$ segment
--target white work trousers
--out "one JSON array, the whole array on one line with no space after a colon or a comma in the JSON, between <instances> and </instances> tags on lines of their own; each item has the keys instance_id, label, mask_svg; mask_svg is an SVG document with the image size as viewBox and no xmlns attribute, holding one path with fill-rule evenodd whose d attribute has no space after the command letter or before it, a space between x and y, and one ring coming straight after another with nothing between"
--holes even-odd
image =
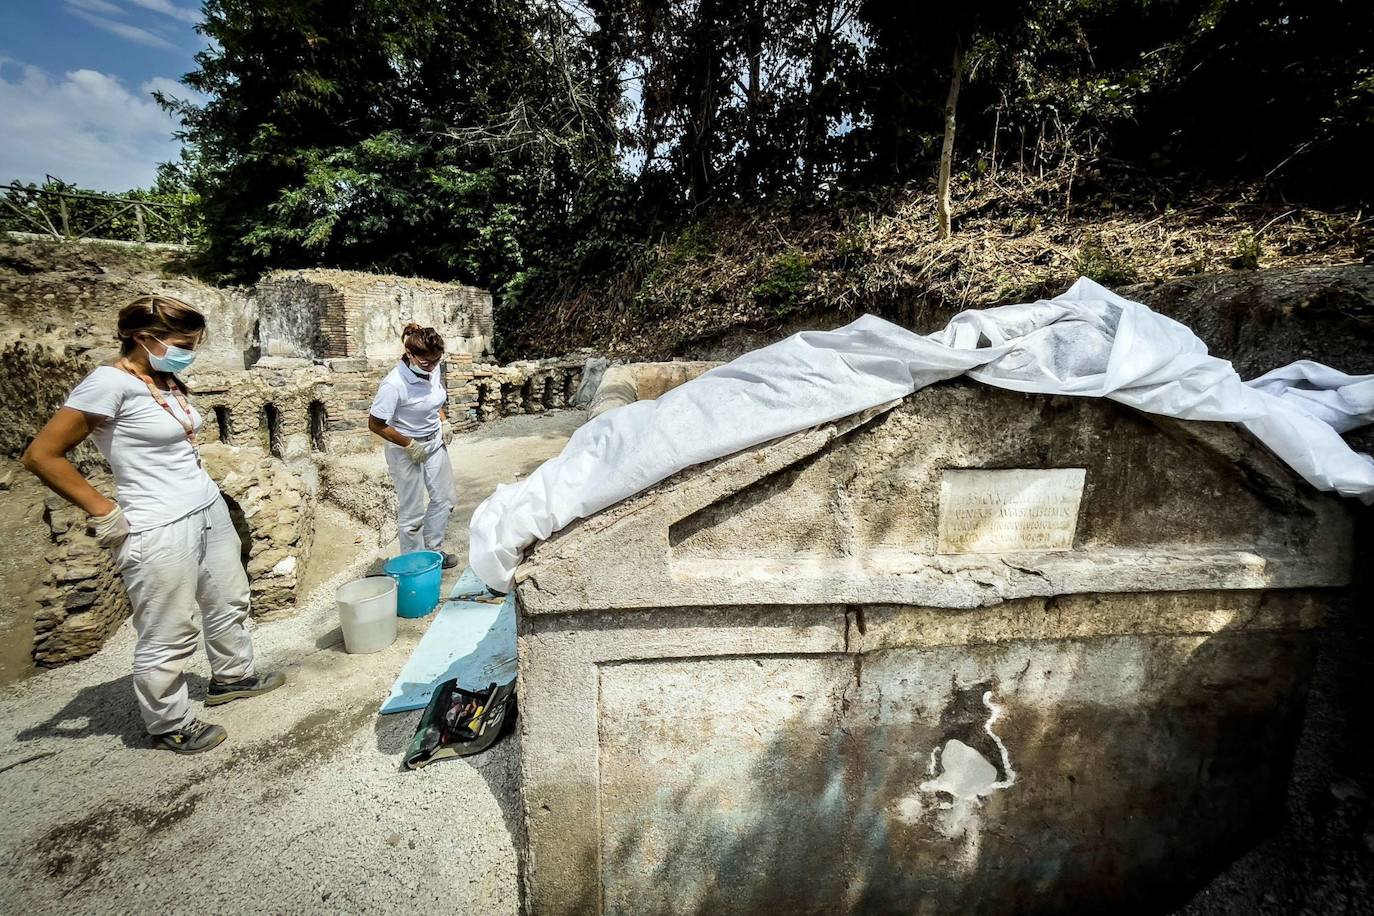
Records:
<instances>
[{"instance_id":1,"label":"white work trousers","mask_svg":"<svg viewBox=\"0 0 1374 916\"><path fill-rule=\"evenodd\" d=\"M156 735L179 729L192 719L184 668L196 649L198 632L197 608L202 618L207 655L214 680L231 683L254 672L252 640L245 626L250 606L250 585L241 560L241 543L222 497L210 505L166 525L130 534L113 552L131 602L137 639L134 654L134 686L140 712L149 732Z\"/></svg>"},{"instance_id":2,"label":"white work trousers","mask_svg":"<svg viewBox=\"0 0 1374 916\"><path fill-rule=\"evenodd\" d=\"M425 444L431 448L427 459L419 464L412 461L404 448L388 442L385 447L386 460L396 489L399 549L401 553L423 550L441 550L450 515L456 504L456 492L451 461L438 433Z\"/></svg>"}]
</instances>

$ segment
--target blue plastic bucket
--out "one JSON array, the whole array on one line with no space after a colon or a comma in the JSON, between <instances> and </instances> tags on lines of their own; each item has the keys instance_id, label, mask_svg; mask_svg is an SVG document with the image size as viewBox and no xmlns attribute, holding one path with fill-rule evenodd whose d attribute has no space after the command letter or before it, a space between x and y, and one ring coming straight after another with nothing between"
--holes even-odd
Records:
<instances>
[{"instance_id":1,"label":"blue plastic bucket","mask_svg":"<svg viewBox=\"0 0 1374 916\"><path fill-rule=\"evenodd\" d=\"M441 553L434 551L417 551L400 555L391 559L384 564L383 570L385 574L395 579L397 584L397 597L396 606L397 616L405 618L420 618L432 612L439 603L443 557Z\"/></svg>"}]
</instances>

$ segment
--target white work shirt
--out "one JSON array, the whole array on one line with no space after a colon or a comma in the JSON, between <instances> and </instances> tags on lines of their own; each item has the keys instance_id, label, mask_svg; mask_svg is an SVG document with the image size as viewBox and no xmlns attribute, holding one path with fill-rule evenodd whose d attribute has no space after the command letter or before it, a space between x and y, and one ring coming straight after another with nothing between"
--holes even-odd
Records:
<instances>
[{"instance_id":1,"label":"white work shirt","mask_svg":"<svg viewBox=\"0 0 1374 916\"><path fill-rule=\"evenodd\" d=\"M115 500L122 509L132 532L152 529L180 519L211 504L219 495L218 487L201 466L178 418L185 417L173 392L164 396L173 415L157 404L143 380L112 366L101 366L92 371L70 394L64 406L103 418L90 435L112 469L116 488ZM192 405L190 421L198 431L203 420Z\"/></svg>"},{"instance_id":2,"label":"white work shirt","mask_svg":"<svg viewBox=\"0 0 1374 916\"><path fill-rule=\"evenodd\" d=\"M369 411L370 414L408 437L428 437L440 431L441 423L439 411L447 402L447 393L442 383L442 366L437 364L429 379L420 378L403 360L382 381Z\"/></svg>"}]
</instances>

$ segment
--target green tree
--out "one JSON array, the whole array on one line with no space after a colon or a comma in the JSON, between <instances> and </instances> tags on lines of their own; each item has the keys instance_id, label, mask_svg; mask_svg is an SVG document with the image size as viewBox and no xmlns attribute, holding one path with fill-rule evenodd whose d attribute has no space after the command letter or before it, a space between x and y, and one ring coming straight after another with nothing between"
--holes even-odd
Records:
<instances>
[{"instance_id":1,"label":"green tree","mask_svg":"<svg viewBox=\"0 0 1374 916\"><path fill-rule=\"evenodd\" d=\"M512 0L285 0L267 5L239 0L209 0L202 31L216 43L197 57L199 68L184 81L209 99L202 105L164 98L181 117L192 153L182 178L200 198L207 229L207 258L213 267L231 276L250 277L268 268L312 264L421 274L500 288L525 267L527 253L568 217L581 178L607 162L612 141L591 100L588 52L573 15L557 3L523 3Z\"/></svg>"}]
</instances>

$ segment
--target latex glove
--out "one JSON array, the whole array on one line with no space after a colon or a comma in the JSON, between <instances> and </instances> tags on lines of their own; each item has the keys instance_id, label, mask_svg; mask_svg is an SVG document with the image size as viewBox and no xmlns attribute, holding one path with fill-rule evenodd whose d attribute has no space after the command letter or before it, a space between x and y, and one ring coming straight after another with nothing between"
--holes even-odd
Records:
<instances>
[{"instance_id":1,"label":"latex glove","mask_svg":"<svg viewBox=\"0 0 1374 916\"><path fill-rule=\"evenodd\" d=\"M126 539L130 532L130 527L120 507L116 505L110 513L90 519L98 544L104 548L115 548Z\"/></svg>"},{"instance_id":2,"label":"latex glove","mask_svg":"<svg viewBox=\"0 0 1374 916\"><path fill-rule=\"evenodd\" d=\"M451 443L454 434L452 424L447 420L443 420L441 424L441 442L446 449Z\"/></svg>"},{"instance_id":3,"label":"latex glove","mask_svg":"<svg viewBox=\"0 0 1374 916\"><path fill-rule=\"evenodd\" d=\"M414 464L423 464L427 460L429 455L427 443L416 439L412 439L409 444L404 447L406 452Z\"/></svg>"}]
</instances>

